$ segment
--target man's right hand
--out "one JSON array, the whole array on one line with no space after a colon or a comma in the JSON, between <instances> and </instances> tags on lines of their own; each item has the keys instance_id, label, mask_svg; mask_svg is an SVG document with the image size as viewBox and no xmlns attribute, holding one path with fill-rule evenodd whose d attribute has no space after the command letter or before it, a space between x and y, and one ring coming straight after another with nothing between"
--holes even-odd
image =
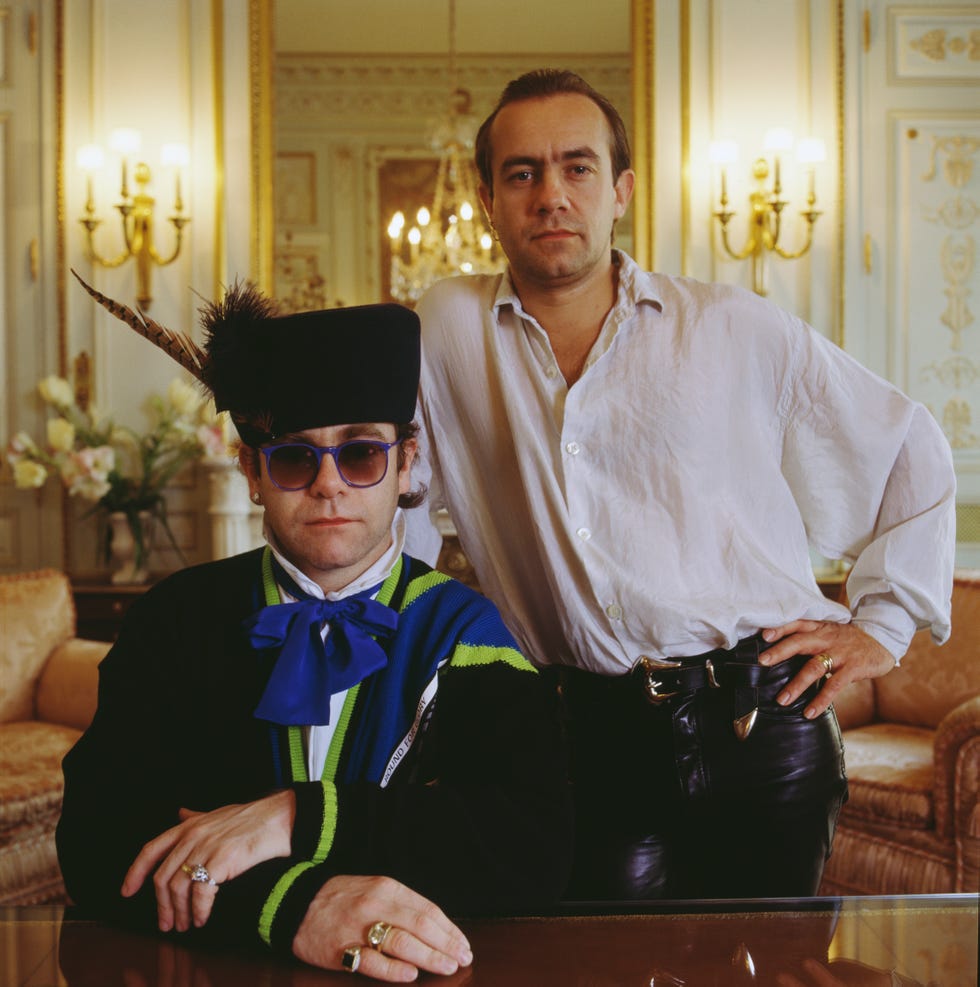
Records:
<instances>
[{"instance_id":1,"label":"man's right hand","mask_svg":"<svg viewBox=\"0 0 980 987\"><path fill-rule=\"evenodd\" d=\"M369 977L390 982L409 982L416 979L420 971L448 975L472 963L472 952L464 935L435 904L394 879L380 876L353 876L341 875L328 880L314 898L293 941L293 952L302 961L322 968L341 970L344 950L351 945L361 945L360 960L357 972ZM367 931L380 919L394 927L385 939L384 952L367 946Z\"/></svg>"}]
</instances>

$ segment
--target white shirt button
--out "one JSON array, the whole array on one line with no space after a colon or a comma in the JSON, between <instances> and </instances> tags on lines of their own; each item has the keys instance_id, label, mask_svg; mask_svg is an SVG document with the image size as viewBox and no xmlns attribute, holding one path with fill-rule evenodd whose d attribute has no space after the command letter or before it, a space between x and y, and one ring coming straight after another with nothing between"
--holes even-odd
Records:
<instances>
[{"instance_id":1,"label":"white shirt button","mask_svg":"<svg viewBox=\"0 0 980 987\"><path fill-rule=\"evenodd\" d=\"M619 620L622 618L623 614L622 608L616 604L611 604L606 607L606 613L609 618L613 620Z\"/></svg>"},{"instance_id":2,"label":"white shirt button","mask_svg":"<svg viewBox=\"0 0 980 987\"><path fill-rule=\"evenodd\" d=\"M577 455L580 451L580 447L578 443L574 441L570 441L565 445L565 449L568 454L572 456Z\"/></svg>"},{"instance_id":3,"label":"white shirt button","mask_svg":"<svg viewBox=\"0 0 980 987\"><path fill-rule=\"evenodd\" d=\"M584 541L588 541L591 537L592 533L591 530L586 527L580 527L577 531L577 535Z\"/></svg>"},{"instance_id":4,"label":"white shirt button","mask_svg":"<svg viewBox=\"0 0 980 987\"><path fill-rule=\"evenodd\" d=\"M556 366L550 365L545 372L546 376L550 379L554 379L558 374L558 370Z\"/></svg>"}]
</instances>

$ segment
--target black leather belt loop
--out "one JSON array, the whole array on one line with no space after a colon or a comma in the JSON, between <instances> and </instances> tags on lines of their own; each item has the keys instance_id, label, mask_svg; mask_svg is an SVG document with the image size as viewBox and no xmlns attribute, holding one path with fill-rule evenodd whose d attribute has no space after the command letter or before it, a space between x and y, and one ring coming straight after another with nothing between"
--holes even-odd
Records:
<instances>
[{"instance_id":1,"label":"black leather belt loop","mask_svg":"<svg viewBox=\"0 0 980 987\"><path fill-rule=\"evenodd\" d=\"M759 634L739 642L733 649L717 649L697 656L669 659L641 656L629 674L613 677L590 675L574 669L562 668L560 674L563 687L573 688L586 687L604 692L628 690L633 693L640 692L652 706L671 705L673 699L707 688L722 689L731 692L733 729L740 740L747 739L753 728L758 711L761 690L765 690L767 699L774 699L783 686L793 678L811 656L798 655L772 667L760 665L758 658L769 646ZM579 678L587 674L590 682L587 687Z\"/></svg>"}]
</instances>

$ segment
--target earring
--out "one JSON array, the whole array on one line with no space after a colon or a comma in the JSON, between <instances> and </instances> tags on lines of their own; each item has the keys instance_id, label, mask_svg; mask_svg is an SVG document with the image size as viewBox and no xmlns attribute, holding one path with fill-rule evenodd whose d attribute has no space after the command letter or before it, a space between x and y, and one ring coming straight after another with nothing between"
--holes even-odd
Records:
<instances>
[{"instance_id":1,"label":"earring","mask_svg":"<svg viewBox=\"0 0 980 987\"><path fill-rule=\"evenodd\" d=\"M254 504L259 505L261 502L261 497L259 491L253 491L250 498Z\"/></svg>"}]
</instances>

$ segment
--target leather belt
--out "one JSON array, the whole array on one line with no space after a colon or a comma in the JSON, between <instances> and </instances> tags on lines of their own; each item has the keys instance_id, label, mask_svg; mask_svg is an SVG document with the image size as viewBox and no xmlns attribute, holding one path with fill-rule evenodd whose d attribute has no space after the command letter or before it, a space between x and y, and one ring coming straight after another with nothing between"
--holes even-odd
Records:
<instances>
[{"instance_id":1,"label":"leather belt","mask_svg":"<svg viewBox=\"0 0 980 987\"><path fill-rule=\"evenodd\" d=\"M742 740L748 739L757 718L760 690L765 690L772 700L812 656L798 655L772 667L760 665L757 657L770 646L759 635L739 641L732 649L717 649L700 655L678 659L658 658L642 656L627 675L612 677L591 675L566 668L562 670L562 684L584 686L578 675L588 675L590 682L587 688L605 691L639 690L649 703L656 707L666 704L677 697L704 689L724 689L731 692L733 701L732 722L737 737Z\"/></svg>"}]
</instances>

